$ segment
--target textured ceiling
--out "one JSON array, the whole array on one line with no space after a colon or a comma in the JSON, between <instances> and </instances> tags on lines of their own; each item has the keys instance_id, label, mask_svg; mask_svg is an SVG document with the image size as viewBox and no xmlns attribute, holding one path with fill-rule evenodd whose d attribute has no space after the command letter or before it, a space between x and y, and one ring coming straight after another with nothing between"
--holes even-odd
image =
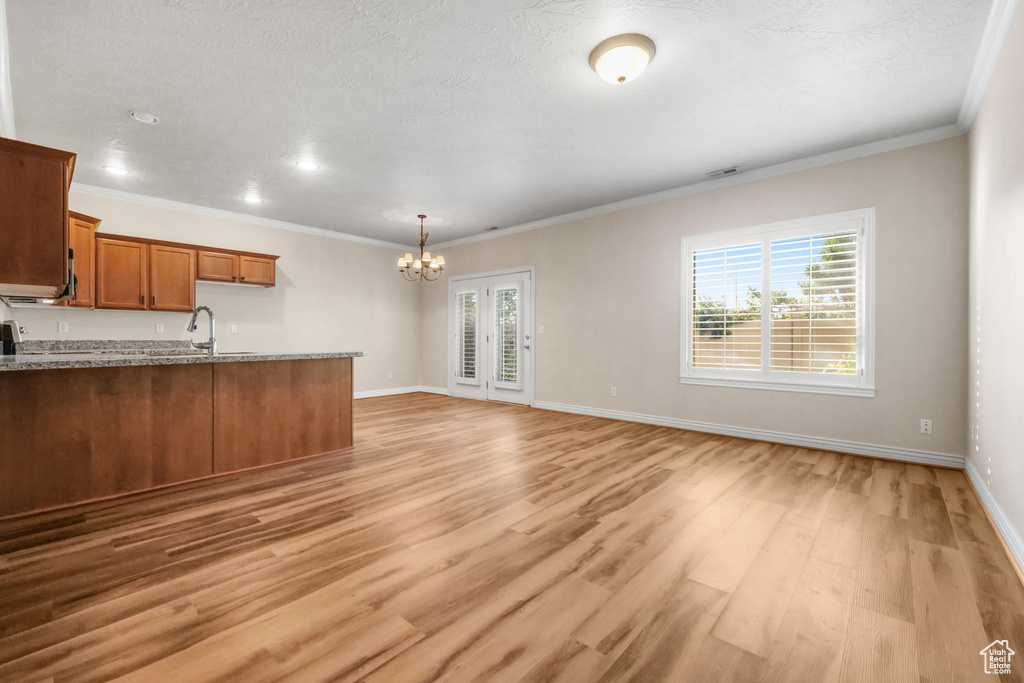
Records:
<instances>
[{"instance_id":1,"label":"textured ceiling","mask_svg":"<svg viewBox=\"0 0 1024 683\"><path fill-rule=\"evenodd\" d=\"M488 226L510 226L699 181L708 171L737 164L749 169L955 122L990 4L983 0L7 0L14 105L18 138L78 152L77 182L404 243L416 242L415 213L429 214L433 243L478 233ZM588 53L601 39L623 32L644 32L657 43L657 56L639 80L623 86L607 84L588 68ZM132 121L129 110L149 111L162 119L155 127ZM322 165L318 172L304 173L293 162L309 155ZM132 175L115 178L101 169L112 162L130 169ZM265 203L253 207L241 200L248 190L258 191Z\"/></svg>"}]
</instances>

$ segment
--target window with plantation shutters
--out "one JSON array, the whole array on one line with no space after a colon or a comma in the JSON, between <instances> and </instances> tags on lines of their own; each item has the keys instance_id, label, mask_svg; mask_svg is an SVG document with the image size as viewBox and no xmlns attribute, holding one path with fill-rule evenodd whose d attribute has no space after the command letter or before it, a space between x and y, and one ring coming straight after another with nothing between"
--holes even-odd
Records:
<instances>
[{"instance_id":1,"label":"window with plantation shutters","mask_svg":"<svg viewBox=\"0 0 1024 683\"><path fill-rule=\"evenodd\" d=\"M770 370L777 372L854 374L857 370L858 323L857 306L857 264L858 230L846 230L773 240L770 247L772 306L770 336Z\"/></svg>"},{"instance_id":2,"label":"window with plantation shutters","mask_svg":"<svg viewBox=\"0 0 1024 683\"><path fill-rule=\"evenodd\" d=\"M517 383L519 378L518 359L519 341L518 316L519 294L518 288L497 288L494 299L495 305L495 381L502 383Z\"/></svg>"},{"instance_id":3,"label":"window with plantation shutters","mask_svg":"<svg viewBox=\"0 0 1024 683\"><path fill-rule=\"evenodd\" d=\"M865 209L683 240L683 263L681 381L689 383L873 396L873 253L874 209Z\"/></svg>"},{"instance_id":4,"label":"window with plantation shutters","mask_svg":"<svg viewBox=\"0 0 1024 683\"><path fill-rule=\"evenodd\" d=\"M477 294L474 290L468 292L461 292L456 295L456 310L457 322L456 339L458 359L456 375L459 379L477 380L477 331L478 327L477 306Z\"/></svg>"},{"instance_id":5,"label":"window with plantation shutters","mask_svg":"<svg viewBox=\"0 0 1024 683\"><path fill-rule=\"evenodd\" d=\"M760 291L762 276L762 247L759 242L698 250L693 252L691 265L693 274L691 331L692 337L691 363L696 368L722 368L755 369L761 367L762 343L760 305Z\"/></svg>"}]
</instances>

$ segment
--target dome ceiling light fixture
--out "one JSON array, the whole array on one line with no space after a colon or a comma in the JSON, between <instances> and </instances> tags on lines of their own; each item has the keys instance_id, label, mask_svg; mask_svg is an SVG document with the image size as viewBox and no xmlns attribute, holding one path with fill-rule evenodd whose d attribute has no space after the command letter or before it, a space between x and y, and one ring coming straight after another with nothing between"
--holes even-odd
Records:
<instances>
[{"instance_id":1,"label":"dome ceiling light fixture","mask_svg":"<svg viewBox=\"0 0 1024 683\"><path fill-rule=\"evenodd\" d=\"M424 281L433 281L439 278L446 262L442 254L432 257L429 251L423 251L430 233L424 233L423 222L427 216L419 213L421 238L419 243L420 257L414 260L412 253L407 253L403 256L398 258L397 266L404 279L411 282Z\"/></svg>"},{"instance_id":2,"label":"dome ceiling light fixture","mask_svg":"<svg viewBox=\"0 0 1024 683\"><path fill-rule=\"evenodd\" d=\"M590 66L608 83L628 83L640 75L655 55L655 45L651 39L641 34L628 33L611 37L598 44L591 53L589 59Z\"/></svg>"}]
</instances>

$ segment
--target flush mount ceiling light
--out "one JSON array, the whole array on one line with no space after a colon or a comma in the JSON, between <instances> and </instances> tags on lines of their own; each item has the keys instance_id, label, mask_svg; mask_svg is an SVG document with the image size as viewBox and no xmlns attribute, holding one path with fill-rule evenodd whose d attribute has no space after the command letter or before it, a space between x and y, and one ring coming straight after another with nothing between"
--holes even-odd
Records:
<instances>
[{"instance_id":1,"label":"flush mount ceiling light","mask_svg":"<svg viewBox=\"0 0 1024 683\"><path fill-rule=\"evenodd\" d=\"M147 124L156 124L159 120L157 117L149 113L140 111L131 111L130 116L136 121Z\"/></svg>"},{"instance_id":2,"label":"flush mount ceiling light","mask_svg":"<svg viewBox=\"0 0 1024 683\"><path fill-rule=\"evenodd\" d=\"M430 233L424 233L423 222L427 215L420 214L416 217L420 219L420 228L421 236L419 245L420 249L420 257L414 260L412 252L398 258L398 269L404 279L411 282L422 281L433 281L439 278L446 262L442 255L432 256L429 251L423 250Z\"/></svg>"},{"instance_id":3,"label":"flush mount ceiling light","mask_svg":"<svg viewBox=\"0 0 1024 683\"><path fill-rule=\"evenodd\" d=\"M250 193L245 195L244 199L247 203L254 204L258 204L262 202L262 200L259 196L254 193Z\"/></svg>"},{"instance_id":4,"label":"flush mount ceiling light","mask_svg":"<svg viewBox=\"0 0 1024 683\"><path fill-rule=\"evenodd\" d=\"M105 166L104 170L111 174L121 176L129 175L129 171L121 167L115 166Z\"/></svg>"},{"instance_id":5,"label":"flush mount ceiling light","mask_svg":"<svg viewBox=\"0 0 1024 683\"><path fill-rule=\"evenodd\" d=\"M655 45L651 39L641 34L630 33L611 37L598 44L591 53L589 59L590 66L606 81L612 83L626 83L633 80L642 73L655 54Z\"/></svg>"},{"instance_id":6,"label":"flush mount ceiling light","mask_svg":"<svg viewBox=\"0 0 1024 683\"><path fill-rule=\"evenodd\" d=\"M300 160L295 162L296 166L303 170L308 171L314 171L319 169L319 165L315 162L310 160Z\"/></svg>"}]
</instances>

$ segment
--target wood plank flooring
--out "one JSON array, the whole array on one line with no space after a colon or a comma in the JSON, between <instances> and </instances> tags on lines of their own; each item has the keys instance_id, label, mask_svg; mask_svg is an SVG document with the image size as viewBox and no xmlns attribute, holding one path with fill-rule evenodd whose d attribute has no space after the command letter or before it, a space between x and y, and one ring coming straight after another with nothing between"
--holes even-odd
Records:
<instances>
[{"instance_id":1,"label":"wood plank flooring","mask_svg":"<svg viewBox=\"0 0 1024 683\"><path fill-rule=\"evenodd\" d=\"M188 680L493 681L986 681L980 649L998 638L1024 654L1024 590L963 473L678 430L421 394L356 401L356 447L352 452L0 524L0 681ZM1003 680L1024 681L1022 655Z\"/></svg>"}]
</instances>

